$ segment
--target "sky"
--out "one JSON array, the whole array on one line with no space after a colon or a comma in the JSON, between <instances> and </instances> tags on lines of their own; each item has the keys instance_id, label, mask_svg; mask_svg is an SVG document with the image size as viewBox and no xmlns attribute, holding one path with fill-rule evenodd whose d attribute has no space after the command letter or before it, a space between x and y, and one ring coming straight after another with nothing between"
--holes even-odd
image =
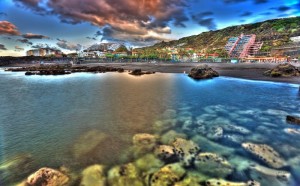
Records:
<instances>
[{"instance_id":1,"label":"sky","mask_svg":"<svg viewBox=\"0 0 300 186\"><path fill-rule=\"evenodd\" d=\"M167 41L198 34L207 31L221 29L229 26L253 23L271 19L300 16L300 0L0 0L0 56L21 56L26 55L27 50L45 47L55 48L61 50L65 53L72 53L86 48L94 44L98 44L102 42L115 42L122 43L129 47L138 47L149 46L162 41Z\"/></svg>"}]
</instances>

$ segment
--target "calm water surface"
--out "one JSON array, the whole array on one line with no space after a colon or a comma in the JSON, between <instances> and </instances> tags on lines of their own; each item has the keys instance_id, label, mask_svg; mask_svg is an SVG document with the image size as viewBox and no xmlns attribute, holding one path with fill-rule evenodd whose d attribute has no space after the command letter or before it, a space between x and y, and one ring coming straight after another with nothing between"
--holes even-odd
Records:
<instances>
[{"instance_id":1,"label":"calm water surface","mask_svg":"<svg viewBox=\"0 0 300 186\"><path fill-rule=\"evenodd\" d=\"M199 144L203 151L216 153L226 158L236 169L236 174L227 178L233 181L241 181L258 178L246 169L239 167L240 162L247 161L265 165L241 148L241 143L246 142L266 144L274 148L287 161L288 165L282 169L292 174L292 180L289 184L275 181L273 185L300 185L300 132L298 127L286 124L284 117L288 114L299 116L300 112L300 96L298 92L298 86L289 84L253 81L222 77L203 81L195 81L182 74L158 74L139 77L135 77L125 74L112 73L98 74L80 73L63 76L26 76L22 73L5 72L0 69L0 161L4 162L13 157L28 154L34 159L34 164L38 167L48 166L55 168L65 165L79 172L85 167L94 163L99 163L110 166L131 161L125 156L132 144L132 136L137 133L153 133L160 135L168 131L161 131L154 127L156 121L160 121L171 110L178 118L183 117L187 119L179 120L182 124L178 124L172 130L186 134L188 139L192 139ZM243 134L236 131L228 131L224 129L223 137L217 139L211 138L204 132L195 130L200 120L204 122L206 129L212 126L232 125L239 126L251 131L249 134ZM78 148L91 145L90 149L80 151ZM291 128L297 132L292 134L286 131ZM262 185L268 182L266 178L261 178ZM19 180L13 181L21 181L25 175L20 174ZM187 121L192 123L188 126L183 124ZM94 141L102 142L93 146ZM221 146L225 148L216 147L212 144ZM4 174L4 179L10 175ZM206 139L209 143L202 142ZM197 141L198 137L203 140ZM102 137L106 139L101 141Z\"/></svg>"}]
</instances>

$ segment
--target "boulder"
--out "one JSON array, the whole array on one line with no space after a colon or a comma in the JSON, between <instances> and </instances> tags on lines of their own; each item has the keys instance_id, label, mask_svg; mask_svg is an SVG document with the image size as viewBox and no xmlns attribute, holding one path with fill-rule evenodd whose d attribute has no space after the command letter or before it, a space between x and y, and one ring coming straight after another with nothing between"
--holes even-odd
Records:
<instances>
[{"instance_id":1,"label":"boulder","mask_svg":"<svg viewBox=\"0 0 300 186\"><path fill-rule=\"evenodd\" d=\"M145 172L149 173L154 172L160 169L164 164L164 163L153 154L150 154L150 153L143 156L135 161L134 164L141 172Z\"/></svg>"},{"instance_id":2,"label":"boulder","mask_svg":"<svg viewBox=\"0 0 300 186\"><path fill-rule=\"evenodd\" d=\"M177 182L182 179L186 172L184 168L178 163L174 163L176 164L169 164L163 167L158 171L154 173L150 179L150 184L148 185L155 186L166 186L173 185Z\"/></svg>"},{"instance_id":3,"label":"boulder","mask_svg":"<svg viewBox=\"0 0 300 186\"><path fill-rule=\"evenodd\" d=\"M199 172L205 175L212 176L210 177L215 177L224 178L229 175L233 172L233 168L232 167L228 161L221 157L216 154L212 153L201 153L196 157L195 162L195 166Z\"/></svg>"},{"instance_id":4,"label":"boulder","mask_svg":"<svg viewBox=\"0 0 300 186\"><path fill-rule=\"evenodd\" d=\"M211 68L207 65L202 65L191 69L190 74L189 72L188 76L194 79L198 79L196 80L203 79L210 79L214 77L218 77L219 76L218 72L217 72Z\"/></svg>"},{"instance_id":5,"label":"boulder","mask_svg":"<svg viewBox=\"0 0 300 186\"><path fill-rule=\"evenodd\" d=\"M29 176L27 179L26 184L29 186L63 186L67 185L69 181L69 177L66 175L57 170L56 170L49 168L42 168L37 171Z\"/></svg>"},{"instance_id":6,"label":"boulder","mask_svg":"<svg viewBox=\"0 0 300 186\"><path fill-rule=\"evenodd\" d=\"M300 125L300 118L298 117L288 115L287 117L286 115L286 122L290 124L296 125Z\"/></svg>"},{"instance_id":7,"label":"boulder","mask_svg":"<svg viewBox=\"0 0 300 186\"><path fill-rule=\"evenodd\" d=\"M103 165L99 165L98 164L90 166L83 170L82 174L81 183L80 181L80 186L105 186L106 184L106 180L104 171L105 167Z\"/></svg>"},{"instance_id":8,"label":"boulder","mask_svg":"<svg viewBox=\"0 0 300 186\"><path fill-rule=\"evenodd\" d=\"M158 138L154 135L145 133L141 133L139 134L135 134L133 137L133 148L135 155L135 156L139 156L139 155L148 153L153 151L154 147L156 146L157 140Z\"/></svg>"},{"instance_id":9,"label":"boulder","mask_svg":"<svg viewBox=\"0 0 300 186\"><path fill-rule=\"evenodd\" d=\"M265 144L244 143L243 143L242 146L245 150L249 152L253 155L255 156L267 165L273 168L280 168L286 165L286 163L282 157L280 156L278 152L277 152L271 147Z\"/></svg>"},{"instance_id":10,"label":"boulder","mask_svg":"<svg viewBox=\"0 0 300 186\"><path fill-rule=\"evenodd\" d=\"M169 162L175 161L177 159L176 157L175 150L172 146L166 145L160 145L155 148L154 153L157 157L164 161Z\"/></svg>"},{"instance_id":11,"label":"boulder","mask_svg":"<svg viewBox=\"0 0 300 186\"><path fill-rule=\"evenodd\" d=\"M191 166L194 162L195 158L200 150L200 148L197 144L190 140L188 140L181 138L176 138L172 144L175 150L175 153L178 159L182 162L184 166Z\"/></svg>"},{"instance_id":12,"label":"boulder","mask_svg":"<svg viewBox=\"0 0 300 186\"><path fill-rule=\"evenodd\" d=\"M144 184L142 180L139 176L137 168L131 163L127 164L126 164L119 166L113 167L108 173L108 185L113 186L144 186Z\"/></svg>"},{"instance_id":13,"label":"boulder","mask_svg":"<svg viewBox=\"0 0 300 186\"><path fill-rule=\"evenodd\" d=\"M267 71L263 73L265 76L276 77L285 77L300 76L300 72L298 68L290 64L286 63L287 64L281 64L272 69Z\"/></svg>"}]
</instances>

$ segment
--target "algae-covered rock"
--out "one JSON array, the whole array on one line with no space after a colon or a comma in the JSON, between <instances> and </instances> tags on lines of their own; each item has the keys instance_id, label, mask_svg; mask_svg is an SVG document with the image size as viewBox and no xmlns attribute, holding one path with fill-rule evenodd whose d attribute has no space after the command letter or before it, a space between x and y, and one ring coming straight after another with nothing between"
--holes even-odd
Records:
<instances>
[{"instance_id":1,"label":"algae-covered rock","mask_svg":"<svg viewBox=\"0 0 300 186\"><path fill-rule=\"evenodd\" d=\"M232 167L228 161L221 157L216 154L212 153L201 153L197 155L195 161L195 165L198 171L206 175L210 175L208 176L223 178L229 175L233 172L233 168Z\"/></svg>"},{"instance_id":2,"label":"algae-covered rock","mask_svg":"<svg viewBox=\"0 0 300 186\"><path fill-rule=\"evenodd\" d=\"M260 186L260 183L256 181L240 182L233 182L220 179L210 179L205 182L205 185L208 186Z\"/></svg>"},{"instance_id":3,"label":"algae-covered rock","mask_svg":"<svg viewBox=\"0 0 300 186\"><path fill-rule=\"evenodd\" d=\"M245 150L249 152L258 158L262 161L269 166L273 168L280 168L284 166L286 164L284 160L279 154L278 152L277 152L271 147L265 144L244 143L243 143L242 146Z\"/></svg>"},{"instance_id":4,"label":"algae-covered rock","mask_svg":"<svg viewBox=\"0 0 300 186\"><path fill-rule=\"evenodd\" d=\"M182 133L179 133L173 130L171 130L167 132L161 136L160 140L163 144L167 144L169 145L177 138L185 138L187 137L186 134Z\"/></svg>"},{"instance_id":5,"label":"algae-covered rock","mask_svg":"<svg viewBox=\"0 0 300 186\"><path fill-rule=\"evenodd\" d=\"M105 167L101 165L92 165L83 170L82 175L80 186L105 186L106 184L106 180L105 173L104 171Z\"/></svg>"},{"instance_id":6,"label":"algae-covered rock","mask_svg":"<svg viewBox=\"0 0 300 186\"><path fill-rule=\"evenodd\" d=\"M74 157L77 159L87 156L93 151L94 151L97 146L107 138L107 134L97 130L92 130L85 133L81 136L79 138L75 143L72 150L73 152Z\"/></svg>"},{"instance_id":7,"label":"algae-covered rock","mask_svg":"<svg viewBox=\"0 0 300 186\"><path fill-rule=\"evenodd\" d=\"M176 110L170 109L166 109L168 110L164 111L163 115L162 113L162 118L165 119L174 119L175 118L177 114Z\"/></svg>"},{"instance_id":8,"label":"algae-covered rock","mask_svg":"<svg viewBox=\"0 0 300 186\"><path fill-rule=\"evenodd\" d=\"M6 183L18 180L19 179L26 178L31 172L35 170L35 166L33 162L34 162L33 157L29 154L18 154L20 155L13 156L2 162L1 161L0 168L0 184L3 183L3 184Z\"/></svg>"},{"instance_id":9,"label":"algae-covered rock","mask_svg":"<svg viewBox=\"0 0 300 186\"><path fill-rule=\"evenodd\" d=\"M200 150L200 148L197 144L190 140L188 140L181 138L176 138L172 144L175 150L175 153L176 155L183 164L184 166L188 166L192 165L194 160L196 156Z\"/></svg>"},{"instance_id":10,"label":"algae-covered rock","mask_svg":"<svg viewBox=\"0 0 300 186\"><path fill-rule=\"evenodd\" d=\"M29 176L27 179L26 184L29 186L64 186L68 184L69 180L70 180L68 176L60 172L60 171L49 168L42 168L37 171Z\"/></svg>"},{"instance_id":11,"label":"algae-covered rock","mask_svg":"<svg viewBox=\"0 0 300 186\"><path fill-rule=\"evenodd\" d=\"M174 160L178 159L176 157L176 156L174 147L167 145L160 145L155 148L154 153L157 157L164 161L168 162Z\"/></svg>"},{"instance_id":12,"label":"algae-covered rock","mask_svg":"<svg viewBox=\"0 0 300 186\"><path fill-rule=\"evenodd\" d=\"M155 146L156 146L157 140L158 138L154 135L145 133L141 133L139 134L135 134L133 137L133 145L134 155L137 156L145 154L153 151Z\"/></svg>"},{"instance_id":13,"label":"algae-covered rock","mask_svg":"<svg viewBox=\"0 0 300 186\"><path fill-rule=\"evenodd\" d=\"M209 179L209 177L198 172L194 171L188 171L186 174L186 175L183 180L182 180L178 182L176 182L174 186L202 186L205 181Z\"/></svg>"},{"instance_id":14,"label":"algae-covered rock","mask_svg":"<svg viewBox=\"0 0 300 186\"><path fill-rule=\"evenodd\" d=\"M250 174L252 179L256 179L260 177L261 179L261 183L265 182L266 184L273 185L290 185L291 177L291 173L286 171L273 169L256 164L250 166L251 173Z\"/></svg>"},{"instance_id":15,"label":"algae-covered rock","mask_svg":"<svg viewBox=\"0 0 300 186\"><path fill-rule=\"evenodd\" d=\"M142 180L139 176L137 168L131 163L123 165L114 167L108 172L108 176L107 181L108 179L108 185L113 186L144 186L144 184Z\"/></svg>"},{"instance_id":16,"label":"algae-covered rock","mask_svg":"<svg viewBox=\"0 0 300 186\"><path fill-rule=\"evenodd\" d=\"M138 159L134 162L134 164L137 168L138 169L142 172L153 172L159 170L164 164L160 159L156 158L154 154L147 154L142 157Z\"/></svg>"},{"instance_id":17,"label":"algae-covered rock","mask_svg":"<svg viewBox=\"0 0 300 186\"><path fill-rule=\"evenodd\" d=\"M185 172L186 172L184 168L183 169L179 163L174 163L176 164L169 164L163 167L158 171L153 174L150 180L150 184L148 185L155 186L166 186L173 185L177 182L184 176Z\"/></svg>"}]
</instances>

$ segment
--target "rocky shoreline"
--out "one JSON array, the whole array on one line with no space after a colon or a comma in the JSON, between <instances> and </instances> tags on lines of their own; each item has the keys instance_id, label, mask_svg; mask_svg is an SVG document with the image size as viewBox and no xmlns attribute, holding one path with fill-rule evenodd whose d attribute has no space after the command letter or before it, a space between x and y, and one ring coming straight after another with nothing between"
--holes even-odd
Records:
<instances>
[{"instance_id":1,"label":"rocky shoreline","mask_svg":"<svg viewBox=\"0 0 300 186\"><path fill-rule=\"evenodd\" d=\"M300 162L299 155L292 159L285 159L285 151L280 148L276 149L270 145L251 139L252 131L245 127L232 124L230 120L236 119L237 115L251 115L251 110L241 110L227 119L222 119L218 122L211 123L207 118L212 116L216 113L225 113L227 109L234 110L216 105L204 108L206 113L194 118L190 114L186 109L179 111L169 109L162 113L162 117L153 124L153 133L138 133L132 136L131 146L128 152L122 155L126 157L125 163L109 166L105 165L105 162L94 159L78 172L65 165L58 167L46 167L38 168L32 165L33 157L26 155L15 157L0 166L1 177L4 173L13 177L7 181L14 181L21 176L26 178L17 186L35 186L39 185L52 186L94 185L101 186L117 186L126 185L149 186L192 186L196 185L211 186L257 186L269 184L274 185L292 185L292 173L288 170L293 170L295 165ZM88 156L95 151L102 151L101 144L110 141L110 136L98 130L92 130L82 134L75 143L71 151L76 163L92 157ZM241 148L240 150L221 144L221 140L230 141ZM277 110L266 110L263 114L273 115L277 117L284 114ZM242 172L248 172L247 176L240 178L236 176ZM26 166L26 172L19 171ZM291 135L299 135L300 132L296 133L292 132ZM259 125L257 129L264 127ZM17 173L22 172L22 176Z\"/></svg>"}]
</instances>

